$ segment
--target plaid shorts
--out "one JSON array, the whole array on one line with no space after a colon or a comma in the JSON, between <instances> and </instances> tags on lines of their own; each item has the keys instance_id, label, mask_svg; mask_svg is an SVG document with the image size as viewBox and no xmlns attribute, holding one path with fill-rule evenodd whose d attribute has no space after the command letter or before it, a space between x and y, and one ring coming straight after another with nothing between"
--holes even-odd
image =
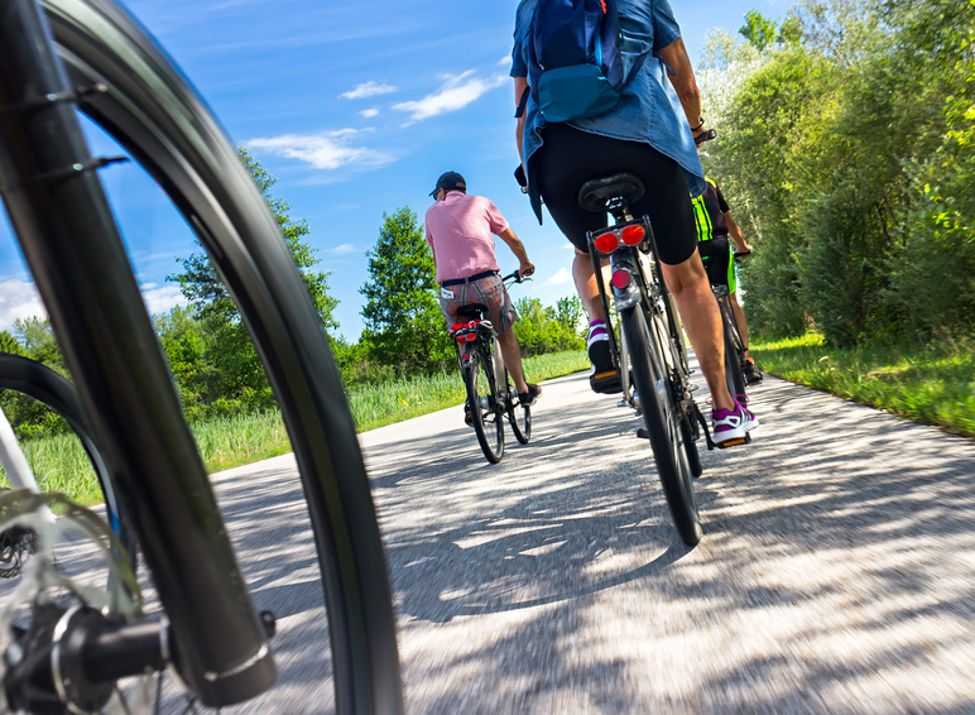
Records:
<instances>
[{"instance_id":1,"label":"plaid shorts","mask_svg":"<svg viewBox=\"0 0 975 715\"><path fill-rule=\"evenodd\" d=\"M499 334L506 334L511 328L517 317L514 307L499 275L493 275L468 283L440 288L439 293L440 306L446 320L448 330L454 324L465 320L457 315L457 310L463 306L478 303L485 305L488 309L487 316Z\"/></svg>"}]
</instances>

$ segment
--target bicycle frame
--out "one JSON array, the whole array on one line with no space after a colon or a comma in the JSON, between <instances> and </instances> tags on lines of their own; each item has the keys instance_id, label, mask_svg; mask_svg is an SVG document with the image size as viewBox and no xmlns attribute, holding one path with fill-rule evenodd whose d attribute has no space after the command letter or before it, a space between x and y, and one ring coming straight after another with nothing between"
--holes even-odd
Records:
<instances>
[{"instance_id":1,"label":"bicycle frame","mask_svg":"<svg viewBox=\"0 0 975 715\"><path fill-rule=\"evenodd\" d=\"M203 465L181 413L179 402L95 170L102 164L90 159L75 112L76 95L56 58L50 33L35 0L7 0L0 11L0 187L10 218L78 390L80 401L112 474L125 511L137 529L139 541L172 628L177 669L192 691L207 705L225 705L247 699L269 688L276 676L264 628L250 601Z\"/></svg>"},{"instance_id":2,"label":"bicycle frame","mask_svg":"<svg viewBox=\"0 0 975 715\"><path fill-rule=\"evenodd\" d=\"M642 303L648 307L655 306L663 314L671 344L679 347L680 352L674 368L680 370L683 382L687 382L690 373L686 350L676 317L673 299L663 279L656 257L656 247L653 232L648 220L645 216L639 223L646 233L645 241L642 245L621 247L608 257L610 272L623 268L637 279L623 289L613 286L614 307L617 313ZM630 382L628 348L624 335L613 328L612 321L607 320L607 328L610 334L610 345L614 360L619 368L623 394L622 403L632 404L632 386ZM603 256L594 245L594 239L591 233L588 237L589 250L600 295L606 316L610 315L609 293L602 272ZM616 227L631 222L621 206L614 216Z\"/></svg>"}]
</instances>

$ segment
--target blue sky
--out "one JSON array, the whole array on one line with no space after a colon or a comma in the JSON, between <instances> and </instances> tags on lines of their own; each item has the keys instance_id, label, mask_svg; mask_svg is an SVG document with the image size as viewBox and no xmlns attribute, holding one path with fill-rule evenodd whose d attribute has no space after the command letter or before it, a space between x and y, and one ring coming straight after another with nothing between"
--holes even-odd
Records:
<instances>
[{"instance_id":1,"label":"blue sky","mask_svg":"<svg viewBox=\"0 0 975 715\"><path fill-rule=\"evenodd\" d=\"M492 197L526 245L538 269L534 282L515 287L515 297L532 293L548 304L573 291L567 270L572 253L549 219L540 228L510 175L518 159L513 140L513 96L507 62L516 0L442 3L414 0L375 0L365 3L326 3L316 0L133 0L127 5L160 40L215 111L233 140L246 146L278 180L273 192L291 205L293 217L306 219L312 231L310 238L330 276L332 292L341 302L337 312L342 334L355 339L361 330L359 287L368 279L365 252L375 241L383 213L407 204L422 215L429 203L427 196L438 173L451 168L466 175L470 191ZM174 258L196 250L189 232L158 189L131 163L101 172L151 309L164 310L179 301L178 290L164 280L177 266ZM708 28L722 27L735 32L748 8L779 18L787 8L785 0L671 0L693 59L698 60ZM0 224L0 328L39 310L17 249L6 226ZM502 243L498 253L502 269L513 269L517 264ZM97 152L113 152L107 140L92 130L92 142Z\"/></svg>"}]
</instances>

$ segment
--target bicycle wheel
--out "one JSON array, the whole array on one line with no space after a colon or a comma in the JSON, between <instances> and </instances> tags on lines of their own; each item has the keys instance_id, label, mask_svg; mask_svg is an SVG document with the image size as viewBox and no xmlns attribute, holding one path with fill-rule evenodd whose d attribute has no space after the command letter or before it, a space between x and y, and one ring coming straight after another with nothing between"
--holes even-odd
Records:
<instances>
[{"instance_id":1,"label":"bicycle wheel","mask_svg":"<svg viewBox=\"0 0 975 715\"><path fill-rule=\"evenodd\" d=\"M0 390L11 390L31 397L62 417L79 439L90 462L104 497L106 520L126 551L133 569L136 550L136 542L134 534L126 519L121 518L119 504L112 479L104 460L95 445L74 390L70 383L52 369L34 360L14 354L0 353Z\"/></svg>"},{"instance_id":2,"label":"bicycle wheel","mask_svg":"<svg viewBox=\"0 0 975 715\"><path fill-rule=\"evenodd\" d=\"M728 385L728 389L735 398L741 400L746 394L746 383L743 372L742 364L744 355L741 346L741 342L734 324L729 315L727 306L722 301L721 309L723 329L724 351L726 380Z\"/></svg>"},{"instance_id":3,"label":"bicycle wheel","mask_svg":"<svg viewBox=\"0 0 975 715\"><path fill-rule=\"evenodd\" d=\"M689 467L691 473L694 478L700 477L703 473L703 469L697 444L697 440L700 435L700 424L698 420L699 410L695 402L689 411L680 422L681 433Z\"/></svg>"},{"instance_id":4,"label":"bicycle wheel","mask_svg":"<svg viewBox=\"0 0 975 715\"><path fill-rule=\"evenodd\" d=\"M474 429L481 449L489 463L496 464L502 459L504 452L504 411L499 399L492 365L486 352L479 349L471 351L464 373L468 405L472 415Z\"/></svg>"},{"instance_id":5,"label":"bicycle wheel","mask_svg":"<svg viewBox=\"0 0 975 715\"><path fill-rule=\"evenodd\" d=\"M165 54L127 12L110 0L42 0L57 48L73 86L100 88L77 99L81 109L131 154L162 187L196 233L233 297L262 359L290 437L313 530L328 615L337 712L402 712L402 702L394 617L385 560L368 481L342 385L317 314L271 214L222 129ZM89 373L75 375L87 412L98 425L99 444L137 468L125 477L130 480L161 472L152 456L185 457L166 452L166 440L142 409L139 424L152 448L132 449L118 435L129 427L99 415L97 398L117 398L106 390L97 391ZM191 626L202 614L186 609L170 616L180 652L195 664L191 686L232 699L199 663L223 644L201 642ZM148 321L137 300L121 305L98 304L105 315L126 313L126 319ZM52 304L66 315L67 289L47 281ZM232 671L220 667L215 673L236 677L232 686L242 693L244 667ZM270 684L267 670L248 687L253 694ZM145 529L165 529L165 521L149 524L135 523L141 537ZM166 572L166 580L185 577L178 564ZM266 661L264 648L245 665ZM103 326L81 321L75 330ZM151 370L139 365L144 375L156 374Z\"/></svg>"},{"instance_id":6,"label":"bicycle wheel","mask_svg":"<svg viewBox=\"0 0 975 715\"><path fill-rule=\"evenodd\" d=\"M506 393L505 399L507 415L513 433L516 439L520 444L525 445L530 442L532 427L531 406L520 404L517 393L514 388L507 371L505 369Z\"/></svg>"},{"instance_id":7,"label":"bicycle wheel","mask_svg":"<svg viewBox=\"0 0 975 715\"><path fill-rule=\"evenodd\" d=\"M691 485L692 474L687 455L685 432L677 415L669 376L665 370L657 342L652 336L643 307L638 306L621 312L621 321L629 349L634 381L640 394L643 417L668 505L676 528L682 540L691 547L701 540L702 532Z\"/></svg>"}]
</instances>

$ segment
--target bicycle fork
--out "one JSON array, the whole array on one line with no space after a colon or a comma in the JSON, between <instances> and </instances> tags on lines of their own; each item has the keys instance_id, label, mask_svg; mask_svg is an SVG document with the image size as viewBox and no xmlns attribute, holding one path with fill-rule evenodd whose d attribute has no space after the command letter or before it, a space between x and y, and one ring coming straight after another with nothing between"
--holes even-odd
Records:
<instances>
[{"instance_id":1,"label":"bicycle fork","mask_svg":"<svg viewBox=\"0 0 975 715\"><path fill-rule=\"evenodd\" d=\"M181 411L180 404L104 193L94 171L106 162L91 159L75 113L76 92L69 88L40 8L33 0L10 0L0 3L0 185L10 218L76 385L81 403L115 481L125 511L138 530L139 542L172 627L151 627L148 639L155 655L174 654L179 673L204 704L221 707L266 691L277 676L264 627L250 600L202 462ZM115 639L115 655L135 674L159 663L143 660L145 639Z\"/></svg>"}]
</instances>

